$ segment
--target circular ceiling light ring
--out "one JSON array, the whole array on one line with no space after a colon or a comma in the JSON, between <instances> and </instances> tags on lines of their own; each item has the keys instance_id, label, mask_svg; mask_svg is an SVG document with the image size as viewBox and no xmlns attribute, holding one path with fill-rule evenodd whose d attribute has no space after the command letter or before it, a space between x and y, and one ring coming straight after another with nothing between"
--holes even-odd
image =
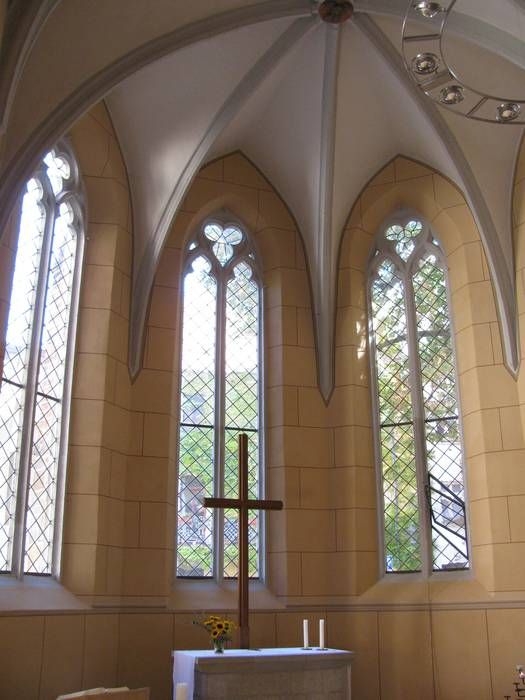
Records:
<instances>
[{"instance_id":1,"label":"circular ceiling light ring","mask_svg":"<svg viewBox=\"0 0 525 700\"><path fill-rule=\"evenodd\" d=\"M402 27L402 49L405 68L417 86L432 100L442 107L453 110L456 114L478 121L497 124L525 125L525 99L517 99L485 93L468 85L447 62L443 48L443 40L450 16L457 0L443 0L436 2L429 0L409 0ZM415 33L412 29L414 22L427 24L429 30ZM431 63L424 59L429 53L438 64L439 70L431 71ZM450 80L455 81L452 86Z\"/></svg>"},{"instance_id":2,"label":"circular ceiling light ring","mask_svg":"<svg viewBox=\"0 0 525 700\"><path fill-rule=\"evenodd\" d=\"M342 24L347 21L352 17L354 10L353 4L348 0L324 0L319 7L319 15L323 21L332 24Z\"/></svg>"}]
</instances>

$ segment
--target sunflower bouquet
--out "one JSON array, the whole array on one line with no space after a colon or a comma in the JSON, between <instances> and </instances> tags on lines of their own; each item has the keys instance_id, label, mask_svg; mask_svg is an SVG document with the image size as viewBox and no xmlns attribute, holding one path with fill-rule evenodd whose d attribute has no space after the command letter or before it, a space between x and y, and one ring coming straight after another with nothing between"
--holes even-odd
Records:
<instances>
[{"instance_id":1,"label":"sunflower bouquet","mask_svg":"<svg viewBox=\"0 0 525 700\"><path fill-rule=\"evenodd\" d=\"M194 621L194 624L198 625L206 629L210 636L214 649L216 653L223 653L225 642L231 640L231 634L235 627L235 623L228 619L212 615L202 622Z\"/></svg>"}]
</instances>

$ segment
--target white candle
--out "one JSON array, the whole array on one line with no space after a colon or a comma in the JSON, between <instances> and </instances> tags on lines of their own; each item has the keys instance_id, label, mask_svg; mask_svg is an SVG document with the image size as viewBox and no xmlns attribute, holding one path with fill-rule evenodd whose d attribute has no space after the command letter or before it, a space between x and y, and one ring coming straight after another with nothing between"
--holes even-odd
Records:
<instances>
[{"instance_id":1,"label":"white candle","mask_svg":"<svg viewBox=\"0 0 525 700\"><path fill-rule=\"evenodd\" d=\"M176 686L176 693L175 700L188 700L188 684L186 683L177 683Z\"/></svg>"},{"instance_id":2,"label":"white candle","mask_svg":"<svg viewBox=\"0 0 525 700\"><path fill-rule=\"evenodd\" d=\"M320 649L324 649L325 647L325 621L324 619L320 619L319 624L319 645Z\"/></svg>"},{"instance_id":3,"label":"white candle","mask_svg":"<svg viewBox=\"0 0 525 700\"><path fill-rule=\"evenodd\" d=\"M304 619L303 622L303 643L304 641L303 647L308 649L309 645L308 624L308 620Z\"/></svg>"}]
</instances>

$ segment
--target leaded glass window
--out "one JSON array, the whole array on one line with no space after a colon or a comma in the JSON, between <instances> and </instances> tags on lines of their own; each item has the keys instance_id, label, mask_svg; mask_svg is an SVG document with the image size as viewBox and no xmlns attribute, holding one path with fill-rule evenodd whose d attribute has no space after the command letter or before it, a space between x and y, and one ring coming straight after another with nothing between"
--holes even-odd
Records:
<instances>
[{"instance_id":1,"label":"leaded glass window","mask_svg":"<svg viewBox=\"0 0 525 700\"><path fill-rule=\"evenodd\" d=\"M0 400L0 572L17 574L58 575L59 571L70 390L77 301L83 242L83 222L77 170L73 157L66 144L62 144L44 157L39 168L28 182L23 196L8 318Z\"/></svg>"},{"instance_id":2,"label":"leaded glass window","mask_svg":"<svg viewBox=\"0 0 525 700\"><path fill-rule=\"evenodd\" d=\"M238 573L238 511L204 509L202 499L207 496L238 497L238 463L237 444L239 432L247 432L249 441L249 498L259 498L261 453L260 436L260 401L261 293L255 253L243 227L212 219L205 222L188 246L183 286L181 389L178 477L177 576L195 578L235 578ZM261 559L260 554L261 526L259 513L254 511L249 517L249 572L252 579L260 576Z\"/></svg>"},{"instance_id":3,"label":"leaded glass window","mask_svg":"<svg viewBox=\"0 0 525 700\"><path fill-rule=\"evenodd\" d=\"M369 287L370 342L376 416L376 450L382 486L384 565L386 572L442 571L468 568L469 560L464 485L463 455L457 394L454 349L450 318L446 266L443 252L431 229L416 217L406 216L394 221L379 234L370 264Z\"/></svg>"}]
</instances>

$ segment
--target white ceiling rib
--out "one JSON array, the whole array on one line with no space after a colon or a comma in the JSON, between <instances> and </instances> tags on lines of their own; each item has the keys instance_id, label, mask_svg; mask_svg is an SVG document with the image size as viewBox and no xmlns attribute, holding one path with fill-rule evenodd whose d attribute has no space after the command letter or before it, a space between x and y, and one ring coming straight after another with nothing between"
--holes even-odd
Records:
<instances>
[{"instance_id":1,"label":"white ceiling rib","mask_svg":"<svg viewBox=\"0 0 525 700\"><path fill-rule=\"evenodd\" d=\"M319 191L317 244L314 256L310 259L313 292L314 296L314 328L316 333L318 354L318 368L320 391L327 402L334 387L335 310L337 285L337 276L332 253L335 233L332 222L337 103L337 85L339 62L339 49L341 29L330 26L326 26L326 36L322 98L321 141L319 171Z\"/></svg>"}]
</instances>

